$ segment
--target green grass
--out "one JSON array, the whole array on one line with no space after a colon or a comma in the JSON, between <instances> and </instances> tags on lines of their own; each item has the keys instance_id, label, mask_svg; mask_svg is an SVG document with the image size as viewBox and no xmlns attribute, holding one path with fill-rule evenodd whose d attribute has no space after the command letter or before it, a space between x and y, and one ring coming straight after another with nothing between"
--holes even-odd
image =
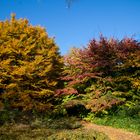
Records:
<instances>
[{"instance_id":1,"label":"green grass","mask_svg":"<svg viewBox=\"0 0 140 140\"><path fill-rule=\"evenodd\" d=\"M115 128L121 128L126 130L129 131L133 132L137 134L140 134L140 116L131 117L129 116L118 116L120 115L112 116L114 115L110 116L112 115L101 117L93 117L95 116L91 114L85 119L87 120L100 125L111 126Z\"/></svg>"},{"instance_id":2,"label":"green grass","mask_svg":"<svg viewBox=\"0 0 140 140\"><path fill-rule=\"evenodd\" d=\"M75 131L70 130L68 131L69 130L62 131L53 135L49 136L48 139L49 140L109 140L107 136L106 136L102 133L97 132L92 129L88 130L84 129L80 129Z\"/></svg>"},{"instance_id":3,"label":"green grass","mask_svg":"<svg viewBox=\"0 0 140 140\"><path fill-rule=\"evenodd\" d=\"M92 130L86 130L83 126L82 128L81 120L78 119L73 117L67 117L69 118L50 119L47 118L42 120L43 119L36 119L29 124L18 123L12 124L8 123L1 126L0 129L0 140L109 140L109 139L105 134L97 132L91 129Z\"/></svg>"}]
</instances>

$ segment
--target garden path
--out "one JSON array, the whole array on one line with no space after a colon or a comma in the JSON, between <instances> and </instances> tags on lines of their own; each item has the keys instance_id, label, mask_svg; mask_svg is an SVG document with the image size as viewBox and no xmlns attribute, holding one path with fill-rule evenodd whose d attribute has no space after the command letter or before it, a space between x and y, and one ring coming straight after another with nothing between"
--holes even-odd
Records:
<instances>
[{"instance_id":1,"label":"garden path","mask_svg":"<svg viewBox=\"0 0 140 140\"><path fill-rule=\"evenodd\" d=\"M107 126L97 125L92 123L84 122L86 121L82 122L84 127L87 129L93 129L97 131L102 132L109 136L110 139L113 140L140 140L140 135L136 135L135 133L124 131L126 130L114 128Z\"/></svg>"}]
</instances>

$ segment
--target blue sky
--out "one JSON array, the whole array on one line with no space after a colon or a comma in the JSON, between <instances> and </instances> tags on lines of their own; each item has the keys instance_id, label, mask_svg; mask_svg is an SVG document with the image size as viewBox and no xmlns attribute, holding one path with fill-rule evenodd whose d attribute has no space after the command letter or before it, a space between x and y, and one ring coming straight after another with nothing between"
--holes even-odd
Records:
<instances>
[{"instance_id":1,"label":"blue sky","mask_svg":"<svg viewBox=\"0 0 140 140\"><path fill-rule=\"evenodd\" d=\"M71 6L71 8L67 8L66 4L66 0L0 0L0 20L10 19L10 13L16 13L16 18L27 18L32 25L40 25L46 28L48 33L50 37L54 37L57 44L60 48L61 54L66 54L71 47L80 47L84 46L93 38L98 38L100 33L107 37L114 37L120 39L124 37L130 37L135 36L133 37L140 40L140 0L74 0Z\"/></svg>"}]
</instances>

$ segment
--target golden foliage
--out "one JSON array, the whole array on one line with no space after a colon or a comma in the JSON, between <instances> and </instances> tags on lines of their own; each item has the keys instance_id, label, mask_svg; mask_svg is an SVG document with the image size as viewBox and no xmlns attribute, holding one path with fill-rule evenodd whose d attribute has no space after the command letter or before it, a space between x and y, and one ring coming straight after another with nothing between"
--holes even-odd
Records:
<instances>
[{"instance_id":1,"label":"golden foliage","mask_svg":"<svg viewBox=\"0 0 140 140\"><path fill-rule=\"evenodd\" d=\"M2 100L7 100L8 104L12 107L20 108L24 110L37 109L41 108L42 111L43 105L46 109L46 105L50 106L48 100L52 95L59 85L58 79L61 72L62 63L62 59L58 51L59 50L53 39L49 38L44 28L37 26L33 26L29 24L27 19L21 19L17 20L13 14L10 20L0 22L0 88L4 90L4 94L0 95Z\"/></svg>"}]
</instances>

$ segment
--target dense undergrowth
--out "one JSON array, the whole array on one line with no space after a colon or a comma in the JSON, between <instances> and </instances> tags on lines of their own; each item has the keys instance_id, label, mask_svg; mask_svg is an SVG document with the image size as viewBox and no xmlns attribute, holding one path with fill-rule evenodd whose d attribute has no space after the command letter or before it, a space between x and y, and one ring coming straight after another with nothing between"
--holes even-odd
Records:
<instances>
[{"instance_id":1,"label":"dense undergrowth","mask_svg":"<svg viewBox=\"0 0 140 140\"><path fill-rule=\"evenodd\" d=\"M49 128L39 128L47 122L49 123L49 119L44 120L45 117L55 120L56 124L60 124L55 119L74 116L78 118L85 119L92 122L105 125L110 125L114 127L123 128L140 134L140 128L139 124L140 116L140 42L132 38L126 38L119 40L113 38L109 39L102 36L101 35L99 40L94 39L90 41L87 47L79 49L80 48L74 48L66 55L62 57L59 53L59 49L55 43L53 38L49 38L44 28L31 26L26 19L21 19L17 20L14 14L10 20L0 22L0 101L0 122L3 138L15 137L19 134L11 134L6 125L21 123L30 126L23 135L27 135L33 132L33 136L37 132L39 136L44 135L53 139L59 135L70 137L71 131L63 131L51 136L52 130L47 131L48 135L43 133ZM73 135L74 139L81 137L85 138L87 135L83 136L84 130L80 132L79 129ZM36 126L38 130L33 131L31 126L33 122L39 123L41 124ZM65 126L61 123L58 128L53 128L53 131L57 131L60 126ZM55 123L51 122L48 126L55 126ZM96 134L92 136L90 131L89 138L94 137ZM69 123L65 127L72 127ZM16 132L21 134L21 132Z\"/></svg>"}]
</instances>

